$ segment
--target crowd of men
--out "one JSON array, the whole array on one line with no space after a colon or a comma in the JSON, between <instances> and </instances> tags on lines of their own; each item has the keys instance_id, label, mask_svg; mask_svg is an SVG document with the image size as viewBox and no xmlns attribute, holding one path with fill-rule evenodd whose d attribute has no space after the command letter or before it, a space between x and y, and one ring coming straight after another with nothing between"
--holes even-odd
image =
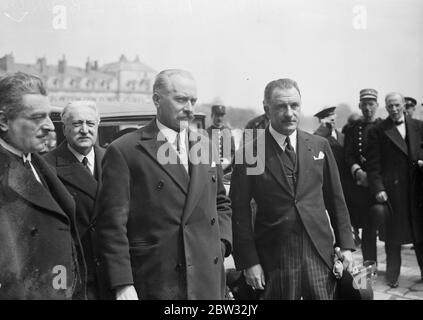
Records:
<instances>
[{"instance_id":1,"label":"crowd of men","mask_svg":"<svg viewBox=\"0 0 423 320\"><path fill-rule=\"evenodd\" d=\"M62 118L65 140L52 151L40 156L54 127L49 115L51 106L41 78L20 72L4 76L0 81L0 299L114 299L123 300L146 299L228 299L224 259L232 254L237 269L242 272L245 283L263 299L336 299L339 273L334 272L334 264L341 261L344 272L351 272L353 267L352 253L356 248L360 227L364 260L376 260L376 236L384 240L387 257L387 282L392 287L397 286L401 263L401 244L413 243L419 265L423 271L423 216L422 207L423 123L405 114L406 99L399 93L389 93L384 100L389 116L383 120L375 118L379 95L375 89L361 89L359 107L363 116L348 123L342 133L335 129L335 107L319 111L320 126L314 135L298 129L302 103L299 85L291 79L275 79L265 86L263 105L265 114L248 122L246 129L253 129L252 139L246 139L237 152L245 156L248 150L255 150L256 163L263 166L261 173L249 174L250 162L233 160L247 157L234 157L235 147L229 129L222 120L226 110L221 104L212 107L212 125L208 130L209 138L194 133L190 127L197 98L196 82L190 72L170 68L159 73L154 82L152 99L158 115L146 126L121 136L104 150L96 145L100 117L96 104L89 101L73 101L63 109ZM228 195L223 184L223 173L231 173L231 187ZM257 141L264 141L263 149L257 147Z\"/></svg>"}]
</instances>

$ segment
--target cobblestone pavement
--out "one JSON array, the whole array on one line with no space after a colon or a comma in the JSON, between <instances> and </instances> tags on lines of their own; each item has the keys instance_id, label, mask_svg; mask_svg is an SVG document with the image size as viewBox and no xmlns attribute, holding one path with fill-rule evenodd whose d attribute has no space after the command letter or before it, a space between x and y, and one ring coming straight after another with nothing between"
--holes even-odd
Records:
<instances>
[{"instance_id":1,"label":"cobblestone pavement","mask_svg":"<svg viewBox=\"0 0 423 320\"><path fill-rule=\"evenodd\" d=\"M384 247L384 242L378 241L378 275L376 279L376 282L373 287L374 295L374 300L423 300L423 282L420 280L421 278L420 272L412 245L404 245L402 248L402 260L401 273L399 279L399 287L394 289L393 289L386 285L385 275L386 267L386 257ZM357 249L353 254L356 263L361 263L362 261L361 249ZM234 267L232 256L231 256L225 260L225 267L229 269Z\"/></svg>"},{"instance_id":2,"label":"cobblestone pavement","mask_svg":"<svg viewBox=\"0 0 423 320\"><path fill-rule=\"evenodd\" d=\"M399 287L394 289L393 289L386 285L385 275L386 267L386 258L384 246L384 242L378 241L377 247L378 249L378 274L375 285L373 287L375 300L423 300L423 283L421 280L421 276L414 250L412 249L412 245L404 245L401 252L402 260L401 271L399 279ZM356 262L361 262L362 260L361 250L359 249L353 253Z\"/></svg>"}]
</instances>

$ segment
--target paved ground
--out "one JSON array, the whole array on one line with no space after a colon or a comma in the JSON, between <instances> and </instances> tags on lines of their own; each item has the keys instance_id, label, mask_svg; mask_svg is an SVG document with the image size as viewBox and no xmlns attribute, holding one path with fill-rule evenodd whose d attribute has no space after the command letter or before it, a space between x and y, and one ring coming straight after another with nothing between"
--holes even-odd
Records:
<instances>
[{"instance_id":1,"label":"paved ground","mask_svg":"<svg viewBox=\"0 0 423 320\"><path fill-rule=\"evenodd\" d=\"M386 257L383 242L378 242L378 274L375 285L373 287L375 300L423 300L423 282L419 280L421 279L420 270L418 266L414 251L411 245L404 245L402 248L402 262L401 273L399 279L399 287L394 289L393 289L386 285L385 275L386 267ZM361 250L358 250L354 253L355 261L360 262L362 261Z\"/></svg>"},{"instance_id":2,"label":"paved ground","mask_svg":"<svg viewBox=\"0 0 423 320\"><path fill-rule=\"evenodd\" d=\"M420 279L420 272L412 245L406 245L402 247L402 261L401 274L399 280L399 287L394 289L393 289L386 285L385 275L386 265L386 257L383 242L378 242L378 274L375 285L373 287L375 300L423 300L423 283ZM353 253L356 263L361 263L362 259L361 250L359 249ZM234 268L232 257L225 259L225 264L226 268Z\"/></svg>"}]
</instances>

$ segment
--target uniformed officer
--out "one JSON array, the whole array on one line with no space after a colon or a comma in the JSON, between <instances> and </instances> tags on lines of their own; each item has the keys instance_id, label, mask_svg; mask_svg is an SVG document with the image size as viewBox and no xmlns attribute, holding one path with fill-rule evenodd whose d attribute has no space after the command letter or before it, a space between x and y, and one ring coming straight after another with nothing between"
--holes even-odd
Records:
<instances>
[{"instance_id":1,"label":"uniformed officer","mask_svg":"<svg viewBox=\"0 0 423 320\"><path fill-rule=\"evenodd\" d=\"M218 149L219 155L224 173L227 173L231 171L231 163L234 156L235 150L235 145L234 138L229 127L224 124L224 117L226 114L226 109L224 105L212 105L211 111L212 125L207 128L207 132L210 138L216 145Z\"/></svg>"},{"instance_id":2,"label":"uniformed officer","mask_svg":"<svg viewBox=\"0 0 423 320\"><path fill-rule=\"evenodd\" d=\"M354 228L362 228L362 246L363 260L377 260L376 237L376 228L374 220L372 218L372 208L375 203L374 197L371 196L368 187L366 163L367 159L368 145L368 130L376 124L381 122L381 119L375 116L378 105L377 98L379 93L374 89L362 89L360 92L360 100L359 107L362 113L362 117L345 130L345 159L347 167L350 171L354 183L351 189L350 196L346 199L352 222Z\"/></svg>"},{"instance_id":3,"label":"uniformed officer","mask_svg":"<svg viewBox=\"0 0 423 320\"><path fill-rule=\"evenodd\" d=\"M415 113L417 103L416 99L415 99L411 97L405 97L405 109L407 115L411 117L413 117L414 111Z\"/></svg>"}]
</instances>

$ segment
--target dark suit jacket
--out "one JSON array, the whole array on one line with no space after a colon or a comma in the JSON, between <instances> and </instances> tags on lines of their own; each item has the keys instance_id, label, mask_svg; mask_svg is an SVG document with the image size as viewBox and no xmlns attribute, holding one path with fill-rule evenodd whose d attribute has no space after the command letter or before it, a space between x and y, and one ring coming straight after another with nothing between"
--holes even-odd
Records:
<instances>
[{"instance_id":1,"label":"dark suit jacket","mask_svg":"<svg viewBox=\"0 0 423 320\"><path fill-rule=\"evenodd\" d=\"M344 249L353 249L354 245L352 237L350 222L333 154L326 139L298 130L297 141L297 154L299 169L296 191L292 191L288 183L285 171L279 159L268 128L265 132L265 155L258 155L258 161L263 162L265 167L264 173L257 175L246 175L247 164L236 164L232 176L230 195L232 200L233 218L234 258L237 269L244 269L260 263L266 271L279 266L280 248L285 239L290 236L292 216L298 214L306 230L319 254L328 267L332 269L333 263L334 243ZM258 207L253 231L251 221L250 202L253 197ZM333 228L335 239L332 234L331 228Z\"/></svg>"},{"instance_id":2,"label":"dark suit jacket","mask_svg":"<svg viewBox=\"0 0 423 320\"><path fill-rule=\"evenodd\" d=\"M50 165L54 167L59 178L74 198L76 206L76 222L84 251L88 274L88 284L90 287L94 286L99 297L105 297L106 286L102 277L100 261L98 254L98 248L96 232L96 221L95 206L98 192L100 188L102 179L101 178L102 173L101 162L103 158L105 150L97 146L94 147L95 157L95 169L96 179L89 173L68 148L65 139L56 149L45 155L45 159Z\"/></svg>"},{"instance_id":3,"label":"dark suit jacket","mask_svg":"<svg viewBox=\"0 0 423 320\"><path fill-rule=\"evenodd\" d=\"M108 148L103 160L103 184L98 201L98 229L103 257L112 288L123 285L134 284L140 299L220 299L224 297L225 285L225 275L221 245L221 239L226 240L230 247L232 242L230 201L226 196L223 184L221 167L208 164L192 165L190 180L182 164L160 164L157 155L168 144L156 138L159 132L155 119L146 126L113 142ZM206 148L211 147L207 137L203 136L199 143ZM170 152L176 154L171 147Z\"/></svg>"},{"instance_id":4,"label":"dark suit jacket","mask_svg":"<svg viewBox=\"0 0 423 320\"><path fill-rule=\"evenodd\" d=\"M37 182L32 172L24 167L21 159L0 147L0 295L0 299L69 299L74 291L74 280L78 282L79 296L85 297L84 289L80 287L81 280L75 270L78 263L78 258L82 259L82 252L75 224L75 206L72 197L44 160L36 154L32 154L32 161L47 184L50 191ZM55 289L53 285L59 279L55 266L61 266L65 267L67 278L66 283L68 290ZM83 279L85 275L84 262L79 273Z\"/></svg>"},{"instance_id":5,"label":"dark suit jacket","mask_svg":"<svg viewBox=\"0 0 423 320\"><path fill-rule=\"evenodd\" d=\"M423 138L423 122L407 117L405 118L406 128L406 132L408 143L403 139L390 118L389 117L369 131L369 148L367 165L368 173L369 185L372 196L374 196L380 191L386 191L393 210L392 217L387 227L386 234L387 240L400 244L414 242L419 242L423 241L423 217L417 209L417 198L421 193L420 184L417 180L420 176L417 164L417 160L423 160L423 152L422 148Z\"/></svg>"}]
</instances>

